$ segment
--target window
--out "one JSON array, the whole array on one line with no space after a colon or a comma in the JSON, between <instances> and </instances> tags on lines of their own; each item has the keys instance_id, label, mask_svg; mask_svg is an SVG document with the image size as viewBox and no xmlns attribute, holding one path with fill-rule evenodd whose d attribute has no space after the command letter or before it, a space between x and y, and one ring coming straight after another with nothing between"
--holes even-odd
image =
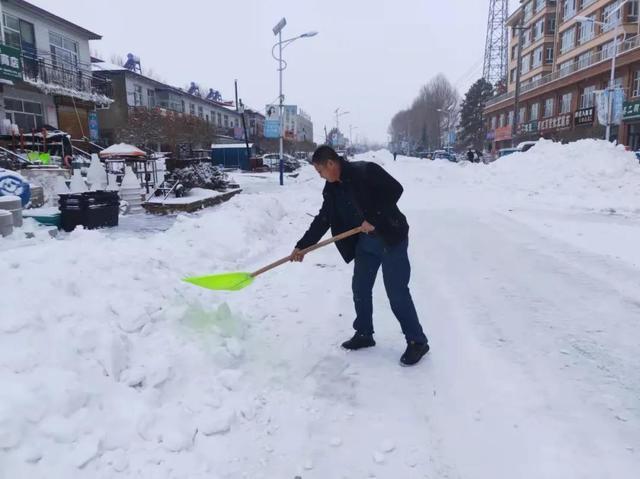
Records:
<instances>
[{"instance_id":1,"label":"window","mask_svg":"<svg viewBox=\"0 0 640 479\"><path fill-rule=\"evenodd\" d=\"M556 17L554 16L549 16L551 17L547 17L547 22L546 35L551 35L555 34L556 26Z\"/></svg>"},{"instance_id":2,"label":"window","mask_svg":"<svg viewBox=\"0 0 640 479\"><path fill-rule=\"evenodd\" d=\"M493 116L491 119L491 129L494 130L496 129L497 119L497 117Z\"/></svg>"},{"instance_id":3,"label":"window","mask_svg":"<svg viewBox=\"0 0 640 479\"><path fill-rule=\"evenodd\" d=\"M39 130L44 125L43 116L43 109L41 104L39 103L16 99L6 98L4 98L5 117L13 123L17 124L21 130L30 132L33 130Z\"/></svg>"},{"instance_id":4,"label":"window","mask_svg":"<svg viewBox=\"0 0 640 479\"><path fill-rule=\"evenodd\" d=\"M198 106L198 114L199 118L203 119L204 117L204 113L203 108L202 106Z\"/></svg>"},{"instance_id":5,"label":"window","mask_svg":"<svg viewBox=\"0 0 640 479\"><path fill-rule=\"evenodd\" d=\"M614 55L614 42L613 40L611 41L606 43L602 45L601 45L600 49L602 53L602 60L610 58Z\"/></svg>"},{"instance_id":6,"label":"window","mask_svg":"<svg viewBox=\"0 0 640 479\"><path fill-rule=\"evenodd\" d=\"M581 45L591 40L595 37L595 23L593 22L595 19L595 14L588 17L586 17L593 21L585 21L580 23L579 30L579 44Z\"/></svg>"},{"instance_id":7,"label":"window","mask_svg":"<svg viewBox=\"0 0 640 479\"><path fill-rule=\"evenodd\" d=\"M639 6L640 2L637 0L633 0L629 2L628 3L628 19L627 19L629 22L638 20L638 16Z\"/></svg>"},{"instance_id":8,"label":"window","mask_svg":"<svg viewBox=\"0 0 640 479\"><path fill-rule=\"evenodd\" d=\"M640 96L640 70L636 70L634 73L633 77L632 92L632 97L636 97Z\"/></svg>"},{"instance_id":9,"label":"window","mask_svg":"<svg viewBox=\"0 0 640 479\"><path fill-rule=\"evenodd\" d=\"M228 115L224 115L223 118L224 122L223 123L225 128L228 128L229 126L229 119Z\"/></svg>"},{"instance_id":10,"label":"window","mask_svg":"<svg viewBox=\"0 0 640 479\"><path fill-rule=\"evenodd\" d=\"M595 3L596 0L581 0L580 4L580 8L582 9L585 8L590 5L594 3Z\"/></svg>"},{"instance_id":11,"label":"window","mask_svg":"<svg viewBox=\"0 0 640 479\"><path fill-rule=\"evenodd\" d=\"M524 7L524 20L525 22L529 20L533 15L533 1L529 1Z\"/></svg>"},{"instance_id":12,"label":"window","mask_svg":"<svg viewBox=\"0 0 640 479\"><path fill-rule=\"evenodd\" d=\"M142 94L142 87L139 85L134 85L133 94L133 102L134 106L141 106L143 105Z\"/></svg>"},{"instance_id":13,"label":"window","mask_svg":"<svg viewBox=\"0 0 640 479\"><path fill-rule=\"evenodd\" d=\"M222 126L222 117L220 112L218 112L217 115L217 122L218 126Z\"/></svg>"},{"instance_id":14,"label":"window","mask_svg":"<svg viewBox=\"0 0 640 479\"><path fill-rule=\"evenodd\" d=\"M546 1L544 0L536 0L535 5L535 9L536 13L540 12L545 6Z\"/></svg>"},{"instance_id":15,"label":"window","mask_svg":"<svg viewBox=\"0 0 640 479\"><path fill-rule=\"evenodd\" d=\"M521 73L524 74L528 73L530 70L531 55L527 54L522 58Z\"/></svg>"},{"instance_id":16,"label":"window","mask_svg":"<svg viewBox=\"0 0 640 479\"><path fill-rule=\"evenodd\" d=\"M514 83L516 78L516 69L514 68L510 70L510 83Z\"/></svg>"},{"instance_id":17,"label":"window","mask_svg":"<svg viewBox=\"0 0 640 479\"><path fill-rule=\"evenodd\" d=\"M586 68L590 66L591 60L591 53L587 52L577 57L577 70L580 70Z\"/></svg>"},{"instance_id":18,"label":"window","mask_svg":"<svg viewBox=\"0 0 640 479\"><path fill-rule=\"evenodd\" d=\"M544 31L544 27L545 21L546 20L542 19L535 23L535 24L533 28L533 40L534 42L538 40L543 37Z\"/></svg>"},{"instance_id":19,"label":"window","mask_svg":"<svg viewBox=\"0 0 640 479\"><path fill-rule=\"evenodd\" d=\"M595 86L584 87L581 97L580 102L580 108L589 108L594 106L594 100Z\"/></svg>"},{"instance_id":20,"label":"window","mask_svg":"<svg viewBox=\"0 0 640 479\"><path fill-rule=\"evenodd\" d=\"M566 21L576 15L576 0L563 0L563 21Z\"/></svg>"},{"instance_id":21,"label":"window","mask_svg":"<svg viewBox=\"0 0 640 479\"><path fill-rule=\"evenodd\" d=\"M547 64L551 64L553 63L554 55L554 48L552 47L546 47L545 50L545 63Z\"/></svg>"},{"instance_id":22,"label":"window","mask_svg":"<svg viewBox=\"0 0 640 479\"><path fill-rule=\"evenodd\" d=\"M612 2L603 9L603 20L605 23L602 27L602 33L607 32L611 30L617 26L620 22L621 18L621 8L618 8L620 2ZM611 13L615 11L615 13Z\"/></svg>"},{"instance_id":23,"label":"window","mask_svg":"<svg viewBox=\"0 0 640 479\"><path fill-rule=\"evenodd\" d=\"M537 120L539 116L539 103L535 103L531 105L530 110L530 121Z\"/></svg>"},{"instance_id":24,"label":"window","mask_svg":"<svg viewBox=\"0 0 640 479\"><path fill-rule=\"evenodd\" d=\"M543 60L543 52L544 46L539 46L541 47L536 48L533 53L533 57L532 68L534 69L539 67L542 66Z\"/></svg>"},{"instance_id":25,"label":"window","mask_svg":"<svg viewBox=\"0 0 640 479\"><path fill-rule=\"evenodd\" d=\"M569 113L571 109L572 95L572 93L566 93L561 96L560 113L561 114Z\"/></svg>"},{"instance_id":26,"label":"window","mask_svg":"<svg viewBox=\"0 0 640 479\"><path fill-rule=\"evenodd\" d=\"M526 119L526 107L520 107L519 109L518 120L518 124L520 124L525 123Z\"/></svg>"},{"instance_id":27,"label":"window","mask_svg":"<svg viewBox=\"0 0 640 479\"><path fill-rule=\"evenodd\" d=\"M511 60L516 59L517 55L517 45L513 45L511 49Z\"/></svg>"},{"instance_id":28,"label":"window","mask_svg":"<svg viewBox=\"0 0 640 479\"><path fill-rule=\"evenodd\" d=\"M504 127L505 125L505 115L506 114L502 113L499 115L499 119L498 123L500 128Z\"/></svg>"},{"instance_id":29,"label":"window","mask_svg":"<svg viewBox=\"0 0 640 479\"><path fill-rule=\"evenodd\" d=\"M531 29L529 29L524 32L523 33L523 42L522 47L523 49L527 47L531 44Z\"/></svg>"},{"instance_id":30,"label":"window","mask_svg":"<svg viewBox=\"0 0 640 479\"><path fill-rule=\"evenodd\" d=\"M3 18L5 39L6 44L17 48L21 48L21 40L19 20L18 18L5 14L3 14Z\"/></svg>"},{"instance_id":31,"label":"window","mask_svg":"<svg viewBox=\"0 0 640 479\"><path fill-rule=\"evenodd\" d=\"M148 107L153 109L156 105L155 90L151 89L147 89Z\"/></svg>"},{"instance_id":32,"label":"window","mask_svg":"<svg viewBox=\"0 0 640 479\"><path fill-rule=\"evenodd\" d=\"M573 27L562 33L561 38L561 53L563 54L567 52L575 47L575 37L576 29Z\"/></svg>"},{"instance_id":33,"label":"window","mask_svg":"<svg viewBox=\"0 0 640 479\"><path fill-rule=\"evenodd\" d=\"M57 67L76 69L78 65L78 56L79 50L77 42L62 35L54 32L49 32L50 48L53 65Z\"/></svg>"},{"instance_id":34,"label":"window","mask_svg":"<svg viewBox=\"0 0 640 479\"><path fill-rule=\"evenodd\" d=\"M191 103L189 105L189 111L190 115L195 116L195 112L196 112L195 108L195 104Z\"/></svg>"},{"instance_id":35,"label":"window","mask_svg":"<svg viewBox=\"0 0 640 479\"><path fill-rule=\"evenodd\" d=\"M548 118L553 116L554 114L555 99L553 98L547 98L545 101L544 106L544 110L543 114L544 118Z\"/></svg>"},{"instance_id":36,"label":"window","mask_svg":"<svg viewBox=\"0 0 640 479\"><path fill-rule=\"evenodd\" d=\"M206 115L206 122L208 123L210 122L210 118L208 112Z\"/></svg>"},{"instance_id":37,"label":"window","mask_svg":"<svg viewBox=\"0 0 640 479\"><path fill-rule=\"evenodd\" d=\"M513 126L514 116L514 111L509 111L508 114L507 120L507 124L510 126Z\"/></svg>"}]
</instances>

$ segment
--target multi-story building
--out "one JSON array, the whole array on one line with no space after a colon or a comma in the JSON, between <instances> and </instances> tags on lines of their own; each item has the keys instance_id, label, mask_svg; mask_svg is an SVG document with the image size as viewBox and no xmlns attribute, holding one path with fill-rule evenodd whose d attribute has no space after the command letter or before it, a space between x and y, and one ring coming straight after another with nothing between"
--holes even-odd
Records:
<instances>
[{"instance_id":1,"label":"multi-story building","mask_svg":"<svg viewBox=\"0 0 640 479\"><path fill-rule=\"evenodd\" d=\"M94 137L97 133L94 120L96 108L108 107L111 102L110 82L94 78L90 66L90 40L100 40L101 36L23 0L0 0L0 34L2 41L0 48L0 99L1 118L9 120L23 132L39 131L45 125L67 131L73 138Z\"/></svg>"},{"instance_id":2,"label":"multi-story building","mask_svg":"<svg viewBox=\"0 0 640 479\"><path fill-rule=\"evenodd\" d=\"M583 138L604 138L605 127L597 123L595 107L595 92L609 87L612 56L616 55L615 85L622 88L626 94L625 113L621 126L612 126L610 139L637 149L640 143L640 28L638 13L639 0L521 0L520 6L508 19L510 34L507 92L490 100L485 109L492 149L498 149L521 141L542 137L567 141ZM520 93L515 104L518 56L520 55ZM617 48L614 53L614 44L617 37Z\"/></svg>"},{"instance_id":3,"label":"multi-story building","mask_svg":"<svg viewBox=\"0 0 640 479\"><path fill-rule=\"evenodd\" d=\"M216 136L230 138L242 138L241 130L241 116L235 109L223 103L194 94L151 78L131 69L105 62L96 60L93 64L94 76L107 79L112 83L114 103L108 110L99 111L100 133L105 142L112 143L115 139L118 129L122 128L128 124L129 114L137 108L157 108L182 114L196 116L215 127Z\"/></svg>"},{"instance_id":4,"label":"multi-story building","mask_svg":"<svg viewBox=\"0 0 640 479\"><path fill-rule=\"evenodd\" d=\"M295 126L296 141L301 142L313 142L313 124L310 116L306 112L299 108L296 120L296 128Z\"/></svg>"},{"instance_id":5,"label":"multi-story building","mask_svg":"<svg viewBox=\"0 0 640 479\"><path fill-rule=\"evenodd\" d=\"M264 128L265 116L261 113L255 110L251 109L245 109L245 119L247 126L247 130L249 139L255 142L264 137Z\"/></svg>"}]
</instances>

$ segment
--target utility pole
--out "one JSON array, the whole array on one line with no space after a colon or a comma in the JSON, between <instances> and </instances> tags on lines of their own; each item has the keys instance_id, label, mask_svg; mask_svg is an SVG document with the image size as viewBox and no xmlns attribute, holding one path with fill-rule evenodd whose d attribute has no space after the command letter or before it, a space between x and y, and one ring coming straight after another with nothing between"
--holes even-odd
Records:
<instances>
[{"instance_id":1,"label":"utility pole","mask_svg":"<svg viewBox=\"0 0 640 479\"><path fill-rule=\"evenodd\" d=\"M235 107L237 113L239 111L238 98L238 86L237 79L234 80L235 90Z\"/></svg>"}]
</instances>

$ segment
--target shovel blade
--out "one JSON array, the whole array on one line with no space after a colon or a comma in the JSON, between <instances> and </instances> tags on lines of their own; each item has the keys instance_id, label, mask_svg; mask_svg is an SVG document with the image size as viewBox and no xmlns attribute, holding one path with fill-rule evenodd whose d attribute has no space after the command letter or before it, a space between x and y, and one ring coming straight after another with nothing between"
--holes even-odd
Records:
<instances>
[{"instance_id":1,"label":"shovel blade","mask_svg":"<svg viewBox=\"0 0 640 479\"><path fill-rule=\"evenodd\" d=\"M238 291L250 285L254 279L250 273L241 273L229 273L195 277L184 278L184 281L209 290Z\"/></svg>"}]
</instances>

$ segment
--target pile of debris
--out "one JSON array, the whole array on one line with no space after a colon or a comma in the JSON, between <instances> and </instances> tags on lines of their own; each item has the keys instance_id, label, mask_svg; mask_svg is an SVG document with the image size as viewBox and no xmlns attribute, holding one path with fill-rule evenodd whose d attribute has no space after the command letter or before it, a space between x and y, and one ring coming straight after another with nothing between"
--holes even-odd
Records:
<instances>
[{"instance_id":1,"label":"pile of debris","mask_svg":"<svg viewBox=\"0 0 640 479\"><path fill-rule=\"evenodd\" d=\"M169 178L170 182L180 184L182 188L176 188L176 196L180 197L193 188L200 188L219 191L225 191L229 188L233 187L229 178L220 167L207 163L200 163L173 170Z\"/></svg>"}]
</instances>

